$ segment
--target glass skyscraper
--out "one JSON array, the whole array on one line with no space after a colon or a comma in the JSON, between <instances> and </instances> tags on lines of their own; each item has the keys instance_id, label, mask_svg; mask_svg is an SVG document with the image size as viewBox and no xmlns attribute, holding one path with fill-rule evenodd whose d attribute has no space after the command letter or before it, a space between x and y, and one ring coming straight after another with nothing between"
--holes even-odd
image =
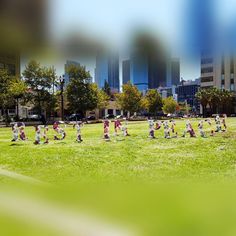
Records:
<instances>
[{"instance_id":1,"label":"glass skyscraper","mask_svg":"<svg viewBox=\"0 0 236 236\"><path fill-rule=\"evenodd\" d=\"M96 58L95 78L95 81L100 89L104 88L105 83L106 81L109 85L112 91L117 91L117 93L120 89L119 72L119 58L118 54L110 54L102 52L98 52Z\"/></svg>"}]
</instances>

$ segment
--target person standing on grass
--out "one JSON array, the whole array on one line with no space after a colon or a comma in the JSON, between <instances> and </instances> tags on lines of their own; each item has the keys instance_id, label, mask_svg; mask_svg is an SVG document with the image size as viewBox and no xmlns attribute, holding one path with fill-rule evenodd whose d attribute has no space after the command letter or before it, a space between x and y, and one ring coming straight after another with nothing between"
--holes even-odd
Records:
<instances>
[{"instance_id":1,"label":"person standing on grass","mask_svg":"<svg viewBox=\"0 0 236 236\"><path fill-rule=\"evenodd\" d=\"M76 141L80 143L83 141L81 135L81 128L83 125L82 121L81 123L77 122L75 126L77 132L77 136Z\"/></svg>"},{"instance_id":2,"label":"person standing on grass","mask_svg":"<svg viewBox=\"0 0 236 236\"><path fill-rule=\"evenodd\" d=\"M154 120L153 120L149 118L148 120L149 126L149 138L154 139L155 139L154 124Z\"/></svg>"},{"instance_id":3,"label":"person standing on grass","mask_svg":"<svg viewBox=\"0 0 236 236\"><path fill-rule=\"evenodd\" d=\"M156 125L155 130L157 130L161 129L162 123L163 122L158 121L160 122L156 122Z\"/></svg>"},{"instance_id":4,"label":"person standing on grass","mask_svg":"<svg viewBox=\"0 0 236 236\"><path fill-rule=\"evenodd\" d=\"M118 130L121 130L122 125L119 119L115 119L114 124L115 136L119 135L118 134Z\"/></svg>"},{"instance_id":5,"label":"person standing on grass","mask_svg":"<svg viewBox=\"0 0 236 236\"><path fill-rule=\"evenodd\" d=\"M110 126L110 122L107 118L103 121L104 127L104 138L106 141L110 141L110 136L109 132Z\"/></svg>"},{"instance_id":6,"label":"person standing on grass","mask_svg":"<svg viewBox=\"0 0 236 236\"><path fill-rule=\"evenodd\" d=\"M56 133L57 133L61 135L60 139L57 135L54 135L54 140L64 140L66 136L66 134L63 128L60 127L60 123L61 122L58 121L54 122L53 127L53 128ZM62 121L61 123L63 123Z\"/></svg>"},{"instance_id":7,"label":"person standing on grass","mask_svg":"<svg viewBox=\"0 0 236 236\"><path fill-rule=\"evenodd\" d=\"M227 127L226 122L227 115L225 113L223 116L222 122L224 129L225 133L227 131Z\"/></svg>"},{"instance_id":8,"label":"person standing on grass","mask_svg":"<svg viewBox=\"0 0 236 236\"><path fill-rule=\"evenodd\" d=\"M178 134L175 130L176 126L176 124L174 120L170 120L171 126L170 128L172 133L172 138L177 138Z\"/></svg>"},{"instance_id":9,"label":"person standing on grass","mask_svg":"<svg viewBox=\"0 0 236 236\"><path fill-rule=\"evenodd\" d=\"M189 120L187 120L186 124L186 128L182 137L186 137L186 134L188 133L191 135L189 136L193 138L194 137L195 139L196 135L195 132Z\"/></svg>"},{"instance_id":10,"label":"person standing on grass","mask_svg":"<svg viewBox=\"0 0 236 236\"><path fill-rule=\"evenodd\" d=\"M26 127L22 126L19 128L20 134L20 138L23 142L24 141L27 139L25 132L25 128Z\"/></svg>"},{"instance_id":11,"label":"person standing on grass","mask_svg":"<svg viewBox=\"0 0 236 236\"><path fill-rule=\"evenodd\" d=\"M41 140L41 129L40 125L36 125L38 126L35 126L35 140L34 144L37 145L39 145Z\"/></svg>"},{"instance_id":12,"label":"person standing on grass","mask_svg":"<svg viewBox=\"0 0 236 236\"><path fill-rule=\"evenodd\" d=\"M164 131L164 138L166 139L170 139L171 138L170 135L170 130L169 126L168 121L166 121L163 123Z\"/></svg>"},{"instance_id":13,"label":"person standing on grass","mask_svg":"<svg viewBox=\"0 0 236 236\"><path fill-rule=\"evenodd\" d=\"M204 122L202 119L200 122L199 120L198 127L200 135L202 138L206 138L206 135L203 129Z\"/></svg>"},{"instance_id":14,"label":"person standing on grass","mask_svg":"<svg viewBox=\"0 0 236 236\"><path fill-rule=\"evenodd\" d=\"M122 127L123 134L126 138L126 136L130 136L130 134L128 132L128 122L126 118L124 118L124 121Z\"/></svg>"},{"instance_id":15,"label":"person standing on grass","mask_svg":"<svg viewBox=\"0 0 236 236\"><path fill-rule=\"evenodd\" d=\"M44 137L44 144L48 144L49 143L49 139L47 134L49 130L48 126L44 126L43 139Z\"/></svg>"},{"instance_id":16,"label":"person standing on grass","mask_svg":"<svg viewBox=\"0 0 236 236\"><path fill-rule=\"evenodd\" d=\"M18 140L18 134L19 132L17 123L16 123L12 125L12 131L13 137L11 141L14 142Z\"/></svg>"},{"instance_id":17,"label":"person standing on grass","mask_svg":"<svg viewBox=\"0 0 236 236\"><path fill-rule=\"evenodd\" d=\"M219 115L217 115L215 119L216 127L216 131L214 132L221 132L222 130L221 125L221 121Z\"/></svg>"}]
</instances>

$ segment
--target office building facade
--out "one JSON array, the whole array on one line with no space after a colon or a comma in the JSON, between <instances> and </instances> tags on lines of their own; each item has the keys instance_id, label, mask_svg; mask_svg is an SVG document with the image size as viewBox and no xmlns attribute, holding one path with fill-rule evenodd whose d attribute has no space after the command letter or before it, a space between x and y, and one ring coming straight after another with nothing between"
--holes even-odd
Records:
<instances>
[{"instance_id":1,"label":"office building facade","mask_svg":"<svg viewBox=\"0 0 236 236\"><path fill-rule=\"evenodd\" d=\"M126 60L122 62L122 84L128 84L126 83L130 82L130 60Z\"/></svg>"},{"instance_id":2,"label":"office building facade","mask_svg":"<svg viewBox=\"0 0 236 236\"><path fill-rule=\"evenodd\" d=\"M99 52L96 57L95 79L95 81L100 89L104 88L105 82L109 83L108 84L111 89L111 91L118 92L120 91L119 69L119 58L118 54L111 54L100 52Z\"/></svg>"},{"instance_id":3,"label":"office building facade","mask_svg":"<svg viewBox=\"0 0 236 236\"><path fill-rule=\"evenodd\" d=\"M176 93L178 98L178 102L182 103L186 103L191 107L192 111L197 112L197 114L200 110L200 104L196 97L196 93L199 91L200 87L200 79L196 79L195 81L182 81L181 84L176 87Z\"/></svg>"}]
</instances>

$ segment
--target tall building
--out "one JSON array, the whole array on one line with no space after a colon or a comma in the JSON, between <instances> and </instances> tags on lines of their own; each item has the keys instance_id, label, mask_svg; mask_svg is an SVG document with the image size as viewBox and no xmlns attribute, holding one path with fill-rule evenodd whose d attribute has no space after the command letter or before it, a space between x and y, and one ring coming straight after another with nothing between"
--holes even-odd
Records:
<instances>
[{"instance_id":1,"label":"tall building","mask_svg":"<svg viewBox=\"0 0 236 236\"><path fill-rule=\"evenodd\" d=\"M120 90L119 71L119 58L118 54L108 54L103 52L99 52L96 57L95 79L95 84L96 82L99 88L103 88L105 84L105 80L108 83L112 91L118 92Z\"/></svg>"},{"instance_id":2,"label":"tall building","mask_svg":"<svg viewBox=\"0 0 236 236\"><path fill-rule=\"evenodd\" d=\"M222 90L226 90L230 91L234 94L233 105L232 103L233 110L230 112L235 113L236 113L236 58L233 54L231 55L224 54L224 55L213 56L209 55L209 56L202 57L201 64L201 86L202 88L206 88L215 87Z\"/></svg>"},{"instance_id":3,"label":"tall building","mask_svg":"<svg viewBox=\"0 0 236 236\"><path fill-rule=\"evenodd\" d=\"M130 80L130 60L126 60L122 62L122 84L127 84Z\"/></svg>"},{"instance_id":4,"label":"tall building","mask_svg":"<svg viewBox=\"0 0 236 236\"><path fill-rule=\"evenodd\" d=\"M137 86L140 91L144 91L150 89L156 89L160 87L170 87L173 85L178 84L177 82L180 76L180 69L179 60L176 59L172 61L168 53L164 50L162 45L154 39L147 36L142 37L138 38L134 45L134 49L131 54L130 63L130 77L131 83Z\"/></svg>"},{"instance_id":5,"label":"tall building","mask_svg":"<svg viewBox=\"0 0 236 236\"><path fill-rule=\"evenodd\" d=\"M78 66L81 64L75 61L67 60L65 65L64 66L64 72L65 86L67 86L69 84L70 80L69 74L68 73L68 69L71 65Z\"/></svg>"},{"instance_id":6,"label":"tall building","mask_svg":"<svg viewBox=\"0 0 236 236\"><path fill-rule=\"evenodd\" d=\"M118 54L110 54L108 58L108 83L112 91L118 92L120 91L120 87L119 70L119 58Z\"/></svg>"},{"instance_id":7,"label":"tall building","mask_svg":"<svg viewBox=\"0 0 236 236\"><path fill-rule=\"evenodd\" d=\"M181 84L176 87L176 93L178 97L178 102L185 103L187 103L191 107L193 111L198 112L200 111L200 105L195 95L199 91L200 87L200 79L196 79L195 81L182 81Z\"/></svg>"},{"instance_id":8,"label":"tall building","mask_svg":"<svg viewBox=\"0 0 236 236\"><path fill-rule=\"evenodd\" d=\"M148 82L148 59L146 54L147 53L143 52L136 51L132 53L130 61L130 79L131 83L137 87L140 91L146 91L148 88L149 87Z\"/></svg>"},{"instance_id":9,"label":"tall building","mask_svg":"<svg viewBox=\"0 0 236 236\"><path fill-rule=\"evenodd\" d=\"M172 59L171 62L171 84L176 86L180 84L180 60L176 58L174 59Z\"/></svg>"}]
</instances>

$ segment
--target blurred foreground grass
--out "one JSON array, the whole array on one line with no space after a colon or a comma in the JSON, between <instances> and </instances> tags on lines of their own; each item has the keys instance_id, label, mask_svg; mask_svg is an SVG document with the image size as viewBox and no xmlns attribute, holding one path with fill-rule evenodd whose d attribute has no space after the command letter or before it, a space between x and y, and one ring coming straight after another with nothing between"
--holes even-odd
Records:
<instances>
[{"instance_id":1,"label":"blurred foreground grass","mask_svg":"<svg viewBox=\"0 0 236 236\"><path fill-rule=\"evenodd\" d=\"M163 130L155 132L158 139L154 140L148 139L148 122L129 123L129 130L131 137L124 138L120 136L112 138L111 142L103 142L102 137L102 124L86 125L82 131L84 142L80 144L75 142L76 132L70 127L66 127L67 137L64 141L50 141L49 145L33 146L34 130L31 126L25 129L30 140L24 142L10 143L11 135L11 128L0 129L0 168L40 180L50 185L39 185L32 183L27 183L4 176L0 176L1 188L3 195L8 192L21 204L22 197L33 199L37 202L43 201L63 209L69 209L75 213L87 214L107 222L126 228L135 235L207 235L236 235L236 206L235 201L236 193L235 189L236 165L236 118L228 119L229 129L227 133L220 133L214 137L190 139L184 138L165 140ZM39 223L37 219L32 221L23 220L25 213L19 214L10 214L7 207L2 212L0 206L0 235L55 235L74 235L68 231L63 232L53 224ZM177 121L177 130L180 135L184 131L185 121ZM197 133L197 120L193 120L194 127ZM209 126L204 124L209 137L210 130ZM48 136L52 139L54 133L51 129ZM3 197L2 204L10 204ZM62 221L67 219L62 212ZM37 214L37 207L33 212ZM111 129L113 133L113 124Z\"/></svg>"}]
</instances>

